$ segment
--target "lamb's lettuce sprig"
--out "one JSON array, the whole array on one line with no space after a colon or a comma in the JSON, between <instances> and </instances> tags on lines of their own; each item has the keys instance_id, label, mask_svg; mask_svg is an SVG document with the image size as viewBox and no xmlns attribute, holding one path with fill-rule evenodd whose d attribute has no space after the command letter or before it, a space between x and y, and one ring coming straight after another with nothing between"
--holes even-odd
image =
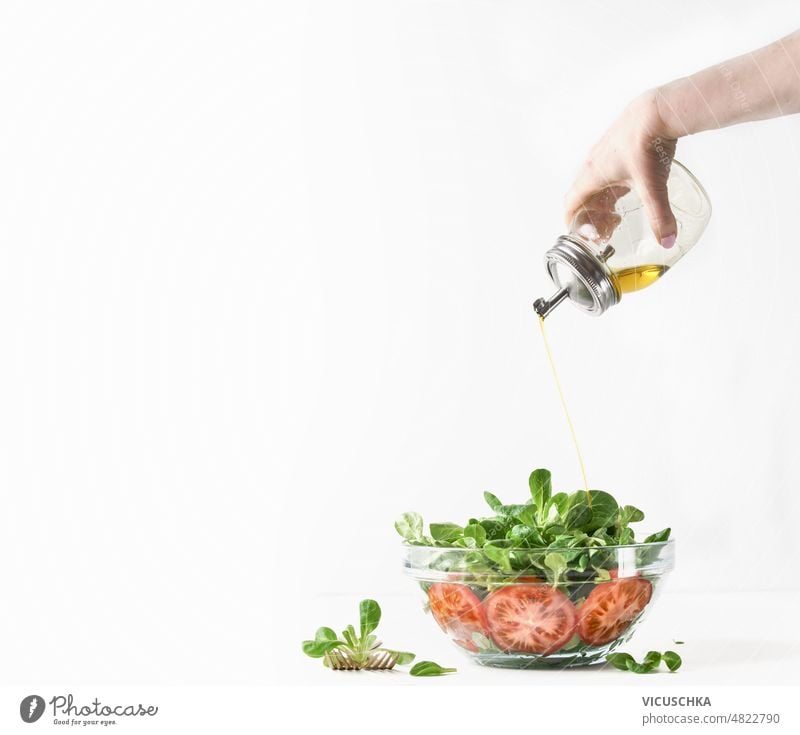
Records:
<instances>
[{"instance_id":1,"label":"lamb's lettuce sprig","mask_svg":"<svg viewBox=\"0 0 800 735\"><path fill-rule=\"evenodd\" d=\"M416 657L414 653L400 651L383 647L374 633L380 622L382 614L380 606L374 599L364 599L359 604L359 631L352 625L348 625L339 635L330 627L321 627L317 629L314 639L302 641L302 652L312 658L321 658L327 668L345 668L349 670L356 670L386 667L380 665L382 661L391 660L391 666L405 666L413 663ZM444 668L434 661L418 661L408 672L411 676L420 677L442 676L455 672L456 668ZM346 663L345 667L337 666L337 661ZM377 666L371 661L378 655Z\"/></svg>"},{"instance_id":2,"label":"lamb's lettuce sprig","mask_svg":"<svg viewBox=\"0 0 800 735\"><path fill-rule=\"evenodd\" d=\"M302 650L308 656L314 658L323 658L325 665L330 666L328 655L335 650L344 652L351 663L360 668L366 664L371 654L380 651L395 655L399 665L409 664L414 660L415 654L384 648L374 633L381 619L381 608L375 600L365 599L359 603L359 631L353 625L349 625L338 635L330 627L319 627L313 640L302 641Z\"/></svg>"},{"instance_id":3,"label":"lamb's lettuce sprig","mask_svg":"<svg viewBox=\"0 0 800 735\"><path fill-rule=\"evenodd\" d=\"M682 658L675 651L666 651L662 653L655 651L649 651L641 663L636 661L632 655L622 652L607 654L606 661L614 667L622 671L627 671L638 674L646 674L656 672L662 662L667 666L669 672L674 673L682 666Z\"/></svg>"},{"instance_id":4,"label":"lamb's lettuce sprig","mask_svg":"<svg viewBox=\"0 0 800 735\"><path fill-rule=\"evenodd\" d=\"M633 505L620 505L610 493L599 490L553 493L551 473L545 469L535 469L529 477L530 497L522 504L505 504L491 492L484 492L484 498L493 515L470 519L463 525L452 523L430 523L426 535L422 516L413 512L404 513L394 525L407 544L473 550L474 554L460 552L449 557L445 552L436 561L444 571L468 571L472 574L488 574L523 572L538 573L556 584L567 578L603 581L609 579L609 571L616 563L614 553L606 547L637 544L636 536L631 524L643 521L646 515ZM638 550L638 563L645 565L657 557L659 548ZM671 529L667 528L645 538L642 543L665 542L669 537Z\"/></svg>"}]
</instances>

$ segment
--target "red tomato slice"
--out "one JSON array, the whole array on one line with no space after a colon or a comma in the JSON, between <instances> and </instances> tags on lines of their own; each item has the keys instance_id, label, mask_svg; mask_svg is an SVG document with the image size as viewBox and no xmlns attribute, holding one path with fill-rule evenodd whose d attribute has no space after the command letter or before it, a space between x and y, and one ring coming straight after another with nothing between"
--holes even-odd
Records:
<instances>
[{"instance_id":1,"label":"red tomato slice","mask_svg":"<svg viewBox=\"0 0 800 735\"><path fill-rule=\"evenodd\" d=\"M479 650L472 640L472 634L477 632L487 636L487 628L485 612L479 599L470 588L464 585L455 583L433 583L428 590L428 597L431 613L444 632L448 634L455 643L470 651L475 652Z\"/></svg>"},{"instance_id":2,"label":"red tomato slice","mask_svg":"<svg viewBox=\"0 0 800 735\"><path fill-rule=\"evenodd\" d=\"M632 577L602 583L596 586L579 609L578 634L583 641L591 645L603 645L616 639L628 628L631 623L642 611L652 597L652 585L648 580Z\"/></svg>"},{"instance_id":3,"label":"red tomato slice","mask_svg":"<svg viewBox=\"0 0 800 735\"><path fill-rule=\"evenodd\" d=\"M513 585L501 588L491 593L484 601L492 640L501 650L534 653L546 655L557 651L569 642L573 636L577 622L577 613L569 597L559 590L545 584L531 585Z\"/></svg>"}]
</instances>

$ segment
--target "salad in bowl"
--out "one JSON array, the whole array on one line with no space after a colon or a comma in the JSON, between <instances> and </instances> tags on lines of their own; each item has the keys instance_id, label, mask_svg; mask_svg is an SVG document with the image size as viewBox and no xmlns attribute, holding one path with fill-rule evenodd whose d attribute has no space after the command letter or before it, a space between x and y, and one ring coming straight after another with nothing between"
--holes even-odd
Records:
<instances>
[{"instance_id":1,"label":"salad in bowl","mask_svg":"<svg viewBox=\"0 0 800 735\"><path fill-rule=\"evenodd\" d=\"M430 523L426 534L420 514L404 513L394 525L404 540L404 569L422 591L426 610L455 645L481 665L519 668L580 666L604 662L606 656L627 641L652 605L674 563L674 547L669 527L637 541L632 525L645 519L642 511L631 505L620 505L610 493L597 490L552 493L551 472L539 468L529 475L530 496L524 503L507 505L488 492L483 495L493 514L480 518L471 518L463 525L452 523Z\"/></svg>"}]
</instances>

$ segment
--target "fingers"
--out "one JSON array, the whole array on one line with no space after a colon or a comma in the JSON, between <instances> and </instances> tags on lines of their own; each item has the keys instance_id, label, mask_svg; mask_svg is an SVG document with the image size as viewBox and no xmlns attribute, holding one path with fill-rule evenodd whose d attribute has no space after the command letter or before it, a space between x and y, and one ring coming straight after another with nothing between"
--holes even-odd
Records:
<instances>
[{"instance_id":1,"label":"fingers","mask_svg":"<svg viewBox=\"0 0 800 735\"><path fill-rule=\"evenodd\" d=\"M602 185L587 176L581 175L575 182L565 198L564 205L565 205L564 216L566 224L570 225L578 211L591 196L597 192Z\"/></svg>"},{"instance_id":2,"label":"fingers","mask_svg":"<svg viewBox=\"0 0 800 735\"><path fill-rule=\"evenodd\" d=\"M613 207L609 209L592 209L588 203L584 206L580 207L571 223L571 227L579 234L591 241L601 241L609 239L621 221L621 217Z\"/></svg>"},{"instance_id":3,"label":"fingers","mask_svg":"<svg viewBox=\"0 0 800 735\"><path fill-rule=\"evenodd\" d=\"M580 234L592 241L605 240L609 239L621 221L621 217L616 208L617 200L629 192L630 188L625 185L618 184L609 186L593 193L579 204L568 224Z\"/></svg>"},{"instance_id":4,"label":"fingers","mask_svg":"<svg viewBox=\"0 0 800 735\"><path fill-rule=\"evenodd\" d=\"M577 212L589 199L607 186L609 182L605 175L603 163L606 157L605 152L607 147L601 140L589 153L564 201L565 209L565 220L568 226Z\"/></svg>"},{"instance_id":5,"label":"fingers","mask_svg":"<svg viewBox=\"0 0 800 735\"><path fill-rule=\"evenodd\" d=\"M657 239L663 247L668 249L674 246L677 235L677 224L669 203L666 177L649 177L641 180L634 180L634 186L642 199L651 228Z\"/></svg>"},{"instance_id":6,"label":"fingers","mask_svg":"<svg viewBox=\"0 0 800 735\"><path fill-rule=\"evenodd\" d=\"M584 207L595 210L604 210L613 211L616 200L629 191L629 187L619 182L621 178L610 178L604 175L596 164L589 159L584 165L579 174L565 198L565 221L569 226L580 208Z\"/></svg>"},{"instance_id":7,"label":"fingers","mask_svg":"<svg viewBox=\"0 0 800 735\"><path fill-rule=\"evenodd\" d=\"M668 151L662 146L663 154L656 155L650 144L633 154L611 162L609 166L605 156L601 155L602 169L617 174L612 180L601 174L601 167L591 158L587 161L565 199L565 218L568 226L591 225L592 230L601 240L610 237L619 222L616 210L616 201L630 191L630 184L636 190L643 203L650 226L656 238L665 249L673 247L677 237L677 225L669 203L667 184L669 165L674 146ZM662 160L669 153L669 160Z\"/></svg>"}]
</instances>

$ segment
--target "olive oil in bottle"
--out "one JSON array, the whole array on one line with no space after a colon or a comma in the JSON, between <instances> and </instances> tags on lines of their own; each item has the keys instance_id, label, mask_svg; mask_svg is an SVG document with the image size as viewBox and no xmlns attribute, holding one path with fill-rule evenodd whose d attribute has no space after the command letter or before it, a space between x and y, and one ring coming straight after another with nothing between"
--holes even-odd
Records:
<instances>
[{"instance_id":1,"label":"olive oil in bottle","mask_svg":"<svg viewBox=\"0 0 800 735\"><path fill-rule=\"evenodd\" d=\"M661 265L644 265L621 269L612 273L613 280L621 293L629 293L641 290L656 282L668 270L667 266Z\"/></svg>"},{"instance_id":2,"label":"olive oil in bottle","mask_svg":"<svg viewBox=\"0 0 800 735\"><path fill-rule=\"evenodd\" d=\"M537 299L533 306L540 317L545 317L562 302L568 301L585 313L597 316L623 301L623 295L645 289L674 267L685 254L695 245L705 229L711 214L711 205L702 186L689 171L676 161L672 161L667 182L667 193L677 226L672 247L666 249L651 228L641 198L635 189L611 185L593 195L587 203L576 211L569 225L569 232L559 237L554 245L545 254L545 266L557 290L548 298Z\"/></svg>"}]
</instances>

